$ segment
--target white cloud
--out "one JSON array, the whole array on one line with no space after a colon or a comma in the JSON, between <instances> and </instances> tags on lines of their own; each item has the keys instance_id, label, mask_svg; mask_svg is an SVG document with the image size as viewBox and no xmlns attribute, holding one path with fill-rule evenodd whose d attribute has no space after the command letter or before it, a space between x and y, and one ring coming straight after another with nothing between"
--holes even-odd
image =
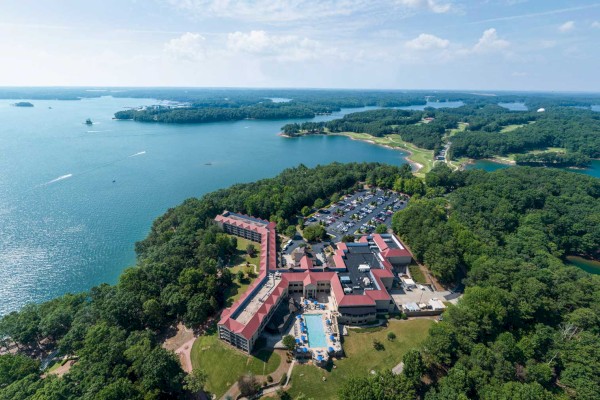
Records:
<instances>
[{"instance_id":1,"label":"white cloud","mask_svg":"<svg viewBox=\"0 0 600 400\"><path fill-rule=\"evenodd\" d=\"M594 28L600 29L600 21L594 21L593 23L592 21L591 27Z\"/></svg>"},{"instance_id":2,"label":"white cloud","mask_svg":"<svg viewBox=\"0 0 600 400\"><path fill-rule=\"evenodd\" d=\"M447 48L450 44L449 40L440 38L434 35L422 33L416 38L405 43L407 48L415 50L421 50L440 49Z\"/></svg>"},{"instance_id":3,"label":"white cloud","mask_svg":"<svg viewBox=\"0 0 600 400\"><path fill-rule=\"evenodd\" d=\"M558 27L558 30L563 33L565 33L571 31L575 28L575 22L573 21L568 21Z\"/></svg>"},{"instance_id":4,"label":"white cloud","mask_svg":"<svg viewBox=\"0 0 600 400\"><path fill-rule=\"evenodd\" d=\"M164 48L166 52L174 56L174 57L191 61L197 61L205 58L206 54L205 38L197 33L187 32L179 37L171 40L165 44Z\"/></svg>"},{"instance_id":5,"label":"white cloud","mask_svg":"<svg viewBox=\"0 0 600 400\"><path fill-rule=\"evenodd\" d=\"M227 41L227 48L234 53L247 53L262 56L272 57L280 61L300 61L318 58L327 52L320 42L308 38L291 35L273 35L261 30L254 30L247 33L241 32L236 32L228 34Z\"/></svg>"},{"instance_id":6,"label":"white cloud","mask_svg":"<svg viewBox=\"0 0 600 400\"><path fill-rule=\"evenodd\" d=\"M497 31L493 28L485 30L482 36L471 50L476 53L481 53L502 50L508 48L511 43L503 39L498 38Z\"/></svg>"}]
</instances>

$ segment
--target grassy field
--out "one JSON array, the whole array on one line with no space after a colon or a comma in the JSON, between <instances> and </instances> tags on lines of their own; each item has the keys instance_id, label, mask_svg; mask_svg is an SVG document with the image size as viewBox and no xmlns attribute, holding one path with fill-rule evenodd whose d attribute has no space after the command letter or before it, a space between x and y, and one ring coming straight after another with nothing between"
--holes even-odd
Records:
<instances>
[{"instance_id":1,"label":"grassy field","mask_svg":"<svg viewBox=\"0 0 600 400\"><path fill-rule=\"evenodd\" d=\"M402 321L391 320L388 327L357 330L351 330L349 336L345 337L344 348L347 357L335 362L336 369L325 370L312 365L295 365L292 375L290 394L294 398L303 392L308 398L321 399L335 399L339 389L346 380L353 376L365 376L372 370L390 369L402 361L402 356L409 350L418 346L427 335L428 329L435 322L426 318ZM372 343L375 338L385 345L385 350L379 351L374 350ZM398 337L393 341L387 340L387 334L392 330ZM325 382L321 379L325 377Z\"/></svg>"},{"instance_id":2,"label":"grassy field","mask_svg":"<svg viewBox=\"0 0 600 400\"><path fill-rule=\"evenodd\" d=\"M418 265L413 263L409 267L410 272L413 279L416 283L426 284L428 283L423 274L423 273Z\"/></svg>"},{"instance_id":3,"label":"grassy field","mask_svg":"<svg viewBox=\"0 0 600 400\"><path fill-rule=\"evenodd\" d=\"M208 376L206 389L220 398L236 380L240 376L249 372L258 375L267 375L273 373L280 364L281 358L278 354L265 350L259 351L256 355L248 356L240 352L229 347L218 340L216 334L204 336L200 336L194 343L191 354L192 367L205 370Z\"/></svg>"},{"instance_id":4,"label":"grassy field","mask_svg":"<svg viewBox=\"0 0 600 400\"><path fill-rule=\"evenodd\" d=\"M252 264L258 265L260 257L260 244L240 237L236 237L237 241L237 245L238 255L234 259L233 265L237 265L239 264L248 262ZM256 248L255 257L251 257L246 253L246 247L251 244Z\"/></svg>"},{"instance_id":5,"label":"grassy field","mask_svg":"<svg viewBox=\"0 0 600 400\"><path fill-rule=\"evenodd\" d=\"M410 143L403 141L398 134L387 135L383 137L375 137L365 133L343 132L338 134L357 140L369 141L375 144L387 146L410 152L412 154L406 158L415 163L421 164L422 168L415 174L418 176L423 176L433 168L433 151L424 149L417 147Z\"/></svg>"},{"instance_id":6,"label":"grassy field","mask_svg":"<svg viewBox=\"0 0 600 400\"><path fill-rule=\"evenodd\" d=\"M515 124L504 126L500 131L500 133L505 133L513 131L522 127L529 124L535 123L535 121L530 121L529 123L525 124Z\"/></svg>"},{"instance_id":7,"label":"grassy field","mask_svg":"<svg viewBox=\"0 0 600 400\"><path fill-rule=\"evenodd\" d=\"M461 132L465 130L468 125L468 124L463 122L459 122L458 124L458 128L452 129L451 128L448 132L447 130L447 136L449 137L453 136L459 132Z\"/></svg>"},{"instance_id":8,"label":"grassy field","mask_svg":"<svg viewBox=\"0 0 600 400\"><path fill-rule=\"evenodd\" d=\"M248 271L254 271L254 267L246 267L246 263L254 264L258 267L260 256L260 245L256 243L243 238L237 237L237 247L238 253L230 263L230 272L234 275L234 280L232 286L228 289L226 305L228 307L241 297L253 280L255 278L248 277ZM256 257L250 257L246 252L246 248L249 244L253 244L257 250L255 256ZM235 277L238 271L242 271L247 274L244 280L240 281Z\"/></svg>"}]
</instances>

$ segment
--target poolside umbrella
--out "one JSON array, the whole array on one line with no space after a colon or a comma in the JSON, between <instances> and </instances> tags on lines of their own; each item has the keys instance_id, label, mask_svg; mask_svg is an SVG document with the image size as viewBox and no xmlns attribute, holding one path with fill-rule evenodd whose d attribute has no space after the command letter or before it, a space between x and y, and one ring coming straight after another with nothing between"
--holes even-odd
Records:
<instances>
[{"instance_id":1,"label":"poolside umbrella","mask_svg":"<svg viewBox=\"0 0 600 400\"><path fill-rule=\"evenodd\" d=\"M334 335L330 335L330 340L334 341L335 339Z\"/></svg>"},{"instance_id":2,"label":"poolside umbrella","mask_svg":"<svg viewBox=\"0 0 600 400\"><path fill-rule=\"evenodd\" d=\"M332 353L333 351L334 353L334 351L333 347L328 347L328 351Z\"/></svg>"},{"instance_id":3,"label":"poolside umbrella","mask_svg":"<svg viewBox=\"0 0 600 400\"><path fill-rule=\"evenodd\" d=\"M323 356L322 355L318 355L317 358L318 361L322 361L323 360Z\"/></svg>"},{"instance_id":4,"label":"poolside umbrella","mask_svg":"<svg viewBox=\"0 0 600 400\"><path fill-rule=\"evenodd\" d=\"M297 315L296 318L300 320L302 319L302 316L301 315Z\"/></svg>"},{"instance_id":5,"label":"poolside umbrella","mask_svg":"<svg viewBox=\"0 0 600 400\"><path fill-rule=\"evenodd\" d=\"M305 304L308 304L308 300L306 298L304 301Z\"/></svg>"},{"instance_id":6,"label":"poolside umbrella","mask_svg":"<svg viewBox=\"0 0 600 400\"><path fill-rule=\"evenodd\" d=\"M302 337L302 341L305 342L307 341L306 336L303 335Z\"/></svg>"},{"instance_id":7,"label":"poolside umbrella","mask_svg":"<svg viewBox=\"0 0 600 400\"><path fill-rule=\"evenodd\" d=\"M308 351L308 348L304 347L303 349L302 347L302 351L305 353L309 352Z\"/></svg>"},{"instance_id":8,"label":"poolside umbrella","mask_svg":"<svg viewBox=\"0 0 600 400\"><path fill-rule=\"evenodd\" d=\"M327 324L331 325L329 324L331 324L331 320L329 319L326 320Z\"/></svg>"},{"instance_id":9,"label":"poolside umbrella","mask_svg":"<svg viewBox=\"0 0 600 400\"><path fill-rule=\"evenodd\" d=\"M301 342L299 338L296 338L296 343L298 344L302 343Z\"/></svg>"},{"instance_id":10,"label":"poolside umbrella","mask_svg":"<svg viewBox=\"0 0 600 400\"><path fill-rule=\"evenodd\" d=\"M314 300L314 304L317 305L318 303L318 301L316 300Z\"/></svg>"}]
</instances>

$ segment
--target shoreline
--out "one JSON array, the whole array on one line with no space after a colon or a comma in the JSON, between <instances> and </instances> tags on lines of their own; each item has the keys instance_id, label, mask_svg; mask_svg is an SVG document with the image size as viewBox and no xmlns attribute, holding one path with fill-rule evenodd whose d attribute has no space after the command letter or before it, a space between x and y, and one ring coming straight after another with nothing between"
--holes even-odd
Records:
<instances>
[{"instance_id":1,"label":"shoreline","mask_svg":"<svg viewBox=\"0 0 600 400\"><path fill-rule=\"evenodd\" d=\"M340 133L333 133L332 135L342 136L347 137L352 140L355 140L364 142L379 146L393 150L400 151L408 153L407 157L404 157L407 162L413 167L413 172L416 173L425 167L422 164L415 161L410 158L414 153L408 149L397 147L391 146L386 144L378 143L376 141L369 139L362 139L356 138L346 134Z\"/></svg>"},{"instance_id":2,"label":"shoreline","mask_svg":"<svg viewBox=\"0 0 600 400\"><path fill-rule=\"evenodd\" d=\"M340 133L316 134L300 134L296 136L291 136L282 132L278 132L278 136L285 138L296 138L306 136L343 136L353 140L364 142L374 145L383 147L392 150L403 152L408 154L404 158L408 163L414 173L419 173L424 167L424 165L410 158L410 157L414 155L413 151L407 148L403 148L399 146L392 146L387 144L379 143L374 140L370 139L365 139L353 137L352 135L341 132Z\"/></svg>"}]
</instances>

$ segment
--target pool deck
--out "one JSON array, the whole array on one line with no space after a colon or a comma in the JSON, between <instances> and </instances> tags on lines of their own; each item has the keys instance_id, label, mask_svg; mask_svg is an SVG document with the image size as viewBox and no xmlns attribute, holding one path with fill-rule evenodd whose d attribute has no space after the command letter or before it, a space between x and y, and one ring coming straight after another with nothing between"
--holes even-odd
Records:
<instances>
[{"instance_id":1,"label":"pool deck","mask_svg":"<svg viewBox=\"0 0 600 400\"><path fill-rule=\"evenodd\" d=\"M314 304L314 299L305 299L309 302L305 304L303 297L300 302L303 306L303 309L296 317L292 331L297 343L296 354L297 358L305 358L308 356L318 365L322 365L328 362L329 358L333 356L338 356L342 354L342 349L339 332L337 328L337 319L334 312L332 312L329 302ZM303 331L303 325L306 320L305 315L320 315L325 342L325 346L321 347L316 347L310 346L310 333L305 325ZM320 308L321 304L325 304L325 309Z\"/></svg>"}]
</instances>

